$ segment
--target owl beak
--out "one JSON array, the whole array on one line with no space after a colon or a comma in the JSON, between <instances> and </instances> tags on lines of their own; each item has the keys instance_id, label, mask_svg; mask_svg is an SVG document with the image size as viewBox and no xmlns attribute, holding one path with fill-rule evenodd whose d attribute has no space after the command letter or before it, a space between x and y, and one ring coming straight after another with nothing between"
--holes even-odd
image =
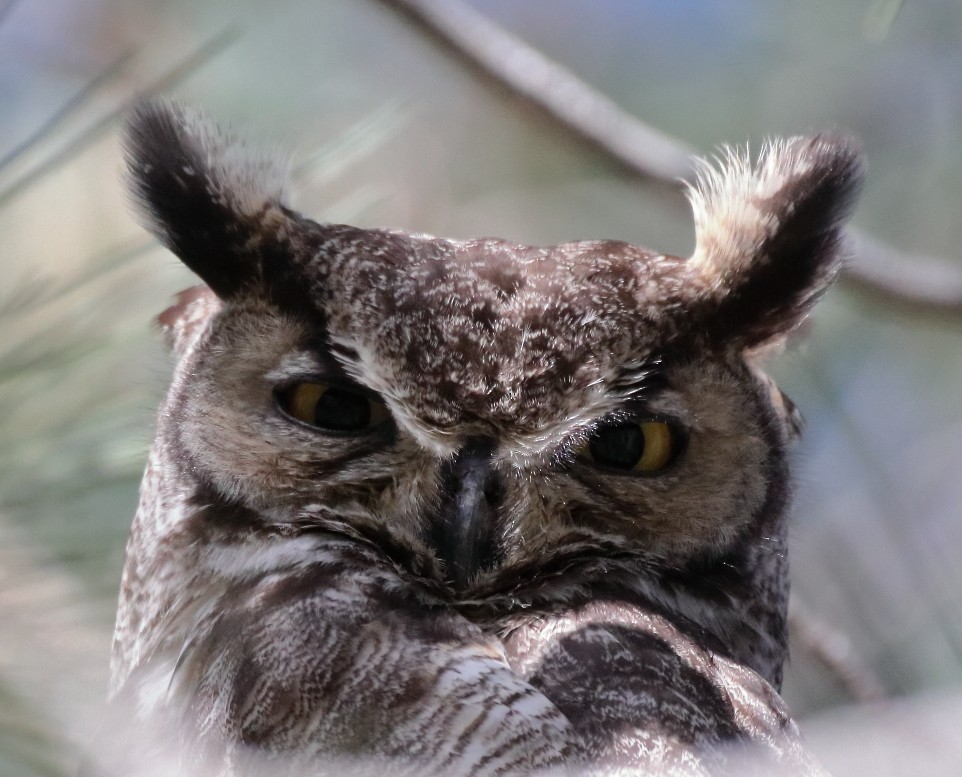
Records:
<instances>
[{"instance_id":1,"label":"owl beak","mask_svg":"<svg viewBox=\"0 0 962 777\"><path fill-rule=\"evenodd\" d=\"M456 589L464 589L478 572L491 565L494 553L493 531L503 492L502 484L493 462L494 441L487 438L473 438L466 443L442 469L442 499L439 512L431 530L431 540L444 563L448 580Z\"/></svg>"}]
</instances>

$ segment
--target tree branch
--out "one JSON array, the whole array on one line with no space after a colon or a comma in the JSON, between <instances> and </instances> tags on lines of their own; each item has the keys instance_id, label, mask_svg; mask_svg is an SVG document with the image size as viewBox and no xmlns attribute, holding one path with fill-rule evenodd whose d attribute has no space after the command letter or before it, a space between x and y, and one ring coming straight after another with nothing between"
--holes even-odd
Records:
<instances>
[{"instance_id":1,"label":"tree branch","mask_svg":"<svg viewBox=\"0 0 962 777\"><path fill-rule=\"evenodd\" d=\"M959 266L946 258L904 253L859 230L849 229L849 235L853 244L854 264L846 269L843 279L847 286L865 295L914 313L956 316L962 315L962 273Z\"/></svg>"},{"instance_id":2,"label":"tree branch","mask_svg":"<svg viewBox=\"0 0 962 777\"><path fill-rule=\"evenodd\" d=\"M463 65L522 102L526 107L533 108L634 176L640 176L653 183L680 190L682 181L693 180L692 149L640 121L619 107L610 99L523 41L504 30L460 0L379 0L382 4L392 8L441 45Z\"/></svg>"},{"instance_id":3,"label":"tree branch","mask_svg":"<svg viewBox=\"0 0 962 777\"><path fill-rule=\"evenodd\" d=\"M793 595L788 616L790 634L800 648L819 662L840 681L852 699L860 703L876 703L889 697L883 683L871 666L863 661L844 632L829 625L800 603L797 597Z\"/></svg>"},{"instance_id":4,"label":"tree branch","mask_svg":"<svg viewBox=\"0 0 962 777\"><path fill-rule=\"evenodd\" d=\"M612 100L520 39L507 33L461 0L379 0L442 45L460 63L547 118L629 174L679 193L693 176L693 149L649 126L617 106ZM907 256L869 235L851 230L856 255L842 276L848 287L916 313L962 316L962 268L947 259L922 256Z\"/></svg>"}]
</instances>

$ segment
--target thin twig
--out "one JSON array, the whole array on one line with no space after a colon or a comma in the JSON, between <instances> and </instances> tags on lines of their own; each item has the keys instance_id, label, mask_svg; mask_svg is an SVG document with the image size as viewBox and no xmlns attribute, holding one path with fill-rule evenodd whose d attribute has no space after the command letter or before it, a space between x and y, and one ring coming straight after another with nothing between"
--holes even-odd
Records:
<instances>
[{"instance_id":1,"label":"thin twig","mask_svg":"<svg viewBox=\"0 0 962 777\"><path fill-rule=\"evenodd\" d=\"M885 40L889 35L897 17L901 11L905 0L877 0L874 4L869 8L863 20L863 31L868 39L878 43Z\"/></svg>"},{"instance_id":2,"label":"thin twig","mask_svg":"<svg viewBox=\"0 0 962 777\"><path fill-rule=\"evenodd\" d=\"M791 636L804 651L823 664L843 685L853 700L862 703L875 703L887 698L888 694L883 683L871 666L863 661L844 632L828 624L799 602L797 597L793 595L788 617Z\"/></svg>"},{"instance_id":3,"label":"thin twig","mask_svg":"<svg viewBox=\"0 0 962 777\"><path fill-rule=\"evenodd\" d=\"M206 41L180 63L169 70L135 97L127 100L101 117L59 150L31 169L0 193L0 208L45 175L56 169L59 165L111 129L117 120L129 111L133 103L144 96L164 91L190 75L238 37L238 29L232 26L217 33Z\"/></svg>"},{"instance_id":4,"label":"thin twig","mask_svg":"<svg viewBox=\"0 0 962 777\"><path fill-rule=\"evenodd\" d=\"M134 51L125 51L92 79L87 82L32 133L0 158L0 172L48 136L66 119L75 111L89 101L98 90L120 74L133 55Z\"/></svg>"},{"instance_id":5,"label":"thin twig","mask_svg":"<svg viewBox=\"0 0 962 777\"><path fill-rule=\"evenodd\" d=\"M461 0L377 0L397 12L435 40L464 65L539 112L632 175L681 191L692 174L692 149L631 116L594 88L520 39L507 33ZM852 232L857 253L843 275L847 285L901 307L928 314L960 316L962 312L962 272L957 265L945 259L919 256L908 257L867 234Z\"/></svg>"}]
</instances>

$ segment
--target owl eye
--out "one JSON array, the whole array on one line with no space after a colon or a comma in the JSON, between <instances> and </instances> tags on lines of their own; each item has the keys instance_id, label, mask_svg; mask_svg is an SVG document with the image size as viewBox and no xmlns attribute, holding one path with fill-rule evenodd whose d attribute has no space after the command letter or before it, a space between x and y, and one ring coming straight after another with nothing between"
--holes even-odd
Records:
<instances>
[{"instance_id":1,"label":"owl eye","mask_svg":"<svg viewBox=\"0 0 962 777\"><path fill-rule=\"evenodd\" d=\"M360 432L379 426L390 419L390 414L384 403L362 392L347 387L319 382L298 382L278 391L278 403L285 413L301 422L327 431L338 432Z\"/></svg>"},{"instance_id":2,"label":"owl eye","mask_svg":"<svg viewBox=\"0 0 962 777\"><path fill-rule=\"evenodd\" d=\"M665 421L654 420L628 422L603 427L597 430L578 452L581 457L604 467L625 471L654 472L662 470L675 461L682 448L682 436L676 427Z\"/></svg>"}]
</instances>

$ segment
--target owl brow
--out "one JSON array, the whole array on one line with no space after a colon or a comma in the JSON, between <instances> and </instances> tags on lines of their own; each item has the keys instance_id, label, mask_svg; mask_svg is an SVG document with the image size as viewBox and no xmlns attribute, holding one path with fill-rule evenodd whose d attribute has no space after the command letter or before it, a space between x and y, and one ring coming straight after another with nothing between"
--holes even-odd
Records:
<instances>
[{"instance_id":1,"label":"owl brow","mask_svg":"<svg viewBox=\"0 0 962 777\"><path fill-rule=\"evenodd\" d=\"M278 384L295 379L303 379L309 377L321 377L327 379L336 379L340 382L349 383L354 383L329 350L312 342L310 345L284 354L273 369L268 372L265 376L271 383Z\"/></svg>"},{"instance_id":2,"label":"owl brow","mask_svg":"<svg viewBox=\"0 0 962 777\"><path fill-rule=\"evenodd\" d=\"M668 387L668 382L664 372L663 362L660 356L647 360L641 364L622 367L615 378L610 382L609 386L612 393L624 399L637 399L645 396L661 392Z\"/></svg>"}]
</instances>

